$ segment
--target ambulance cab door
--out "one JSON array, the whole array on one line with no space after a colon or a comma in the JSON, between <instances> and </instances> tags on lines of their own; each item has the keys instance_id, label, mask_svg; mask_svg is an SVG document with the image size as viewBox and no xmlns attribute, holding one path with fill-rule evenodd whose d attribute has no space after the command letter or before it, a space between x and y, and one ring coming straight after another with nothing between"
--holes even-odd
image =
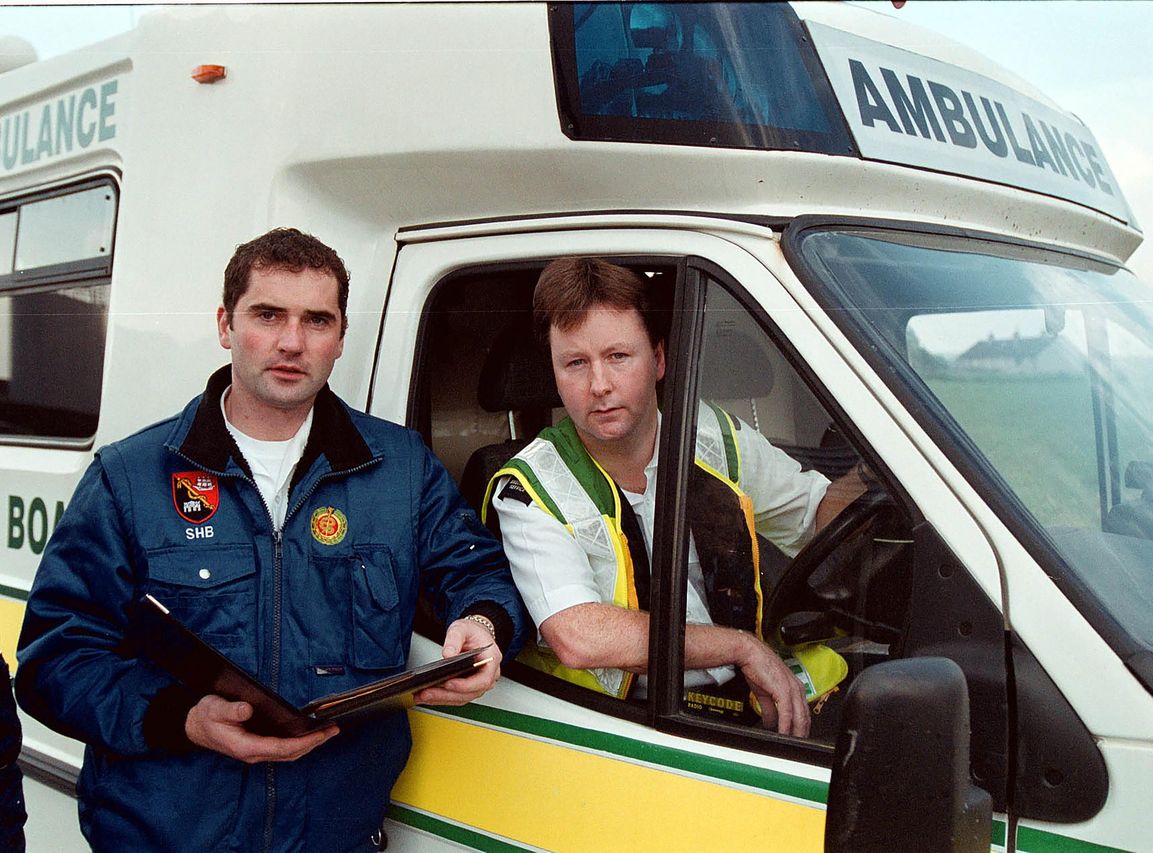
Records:
<instances>
[{"instance_id":1,"label":"ambulance cab door","mask_svg":"<svg viewBox=\"0 0 1153 853\"><path fill-rule=\"evenodd\" d=\"M632 761L627 743L677 745L672 753L644 753L677 775L709 780L727 791L755 791L765 805L751 817L719 822L700 843L723 850L762 840L765 849L779 849L784 837L797 849L821 849L825 795L841 699L855 676L874 663L907 656L946 655L963 664L974 700L973 779L991 792L998 811L1005 809L1009 742L1000 572L991 542L940 470L938 455L788 269L775 234L759 225L657 216L604 216L427 229L402 233L370 395L370 412L417 429L479 510L493 459L506 460L542 428L564 417L542 352L532 355L531 296L539 272L551 258L589 254L628 267L646 278L667 327L667 372L659 391L662 416L650 565L650 650L645 688L618 699L513 663L483 705L533 710L503 724L537 737L533 716L606 733L597 750ZM785 481L802 472L818 493L852 471L867 471L870 495L824 535L811 535L813 502L799 501L797 508L758 507L742 546L760 553L754 596L753 627L790 659L796 648L814 643L831 648L838 663L817 676L813 733L808 739L782 735L758 713L751 691L738 690L732 667L706 686L684 671L686 623L693 594L720 615L721 610L692 564L702 561L693 484L701 468L699 435L713 434L720 417L740 440L714 450L714 471L725 467L733 494L777 464ZM677 802L670 787L666 811L636 826L635 845L677 847L696 832L694 801ZM558 827L592 827L605 813L562 776L553 777L541 807ZM520 827L512 813L500 834L547 848L563 843L539 827ZM413 654L434 655L438 625L424 613ZM500 363L512 352L527 354L530 370L512 381ZM602 847L629 847L628 827L606 826ZM431 807L401 781L400 792L414 809ZM742 474L728 464L747 447ZM610 808L612 778L605 778L604 808ZM994 827L994 841L1006 834L1003 820Z\"/></svg>"},{"instance_id":2,"label":"ambulance cab door","mask_svg":"<svg viewBox=\"0 0 1153 853\"><path fill-rule=\"evenodd\" d=\"M801 677L812 686L812 741L831 746L837 735L844 696L856 677L875 664L912 657L943 656L961 665L969 687L972 727L970 775L973 783L991 793L996 812L1008 812L1011 733L1001 566L987 535L940 466L939 453L919 434L892 396L785 264L778 241L744 234L734 238L748 253L748 264L727 258L723 266L705 257L687 257L670 339L670 365L664 402L671 434L687 436L680 444L682 472L692 465L687 437L701 433L690 428L695 404L698 419L707 417L698 401L711 402L736 419L738 436L751 428L807 472L818 471L830 484L826 494L832 506L838 490L867 488L818 531L793 542L775 530L773 495L758 495L742 470L741 488L752 498L759 543L763 605L761 632L798 669L813 644L837 653L846 676L839 681L819 664ZM728 728L733 723L684 699L694 691L676 682L683 662L668 655L653 662L669 668L655 678L667 691L655 699L667 725L679 731L701 726ZM673 512L662 512L665 539L677 545L693 538L693 497L677 488L683 474L661 480L662 497ZM903 748L929 762L939 759L927 742L905 739ZM675 566L655 575L674 579L670 596L692 583L678 578ZM1005 838L1006 820L994 822L994 841ZM910 814L891 815L892 820L909 822Z\"/></svg>"}]
</instances>

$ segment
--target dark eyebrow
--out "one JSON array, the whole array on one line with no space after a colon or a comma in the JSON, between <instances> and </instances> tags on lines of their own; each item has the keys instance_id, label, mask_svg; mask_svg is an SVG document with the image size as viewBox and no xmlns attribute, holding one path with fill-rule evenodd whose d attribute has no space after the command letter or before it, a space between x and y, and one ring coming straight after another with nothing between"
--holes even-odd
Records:
<instances>
[{"instance_id":1,"label":"dark eyebrow","mask_svg":"<svg viewBox=\"0 0 1153 853\"><path fill-rule=\"evenodd\" d=\"M278 312L282 312L285 310L283 307L272 304L264 303L257 303L248 306L247 311L249 313L261 313L267 311Z\"/></svg>"},{"instance_id":2,"label":"dark eyebrow","mask_svg":"<svg viewBox=\"0 0 1153 853\"><path fill-rule=\"evenodd\" d=\"M247 307L248 314L257 314L269 311L276 313L284 313L287 309L282 306L269 303L255 303ZM319 318L327 320L335 323L338 317L332 312L325 310L305 310L303 313L305 319Z\"/></svg>"}]
</instances>

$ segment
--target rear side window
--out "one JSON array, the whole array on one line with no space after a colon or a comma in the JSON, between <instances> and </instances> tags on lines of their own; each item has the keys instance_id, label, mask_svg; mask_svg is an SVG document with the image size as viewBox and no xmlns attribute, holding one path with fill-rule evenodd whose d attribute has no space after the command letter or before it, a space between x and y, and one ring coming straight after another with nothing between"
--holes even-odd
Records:
<instances>
[{"instance_id":1,"label":"rear side window","mask_svg":"<svg viewBox=\"0 0 1153 853\"><path fill-rule=\"evenodd\" d=\"M113 181L105 179L0 202L0 441L59 441L85 443L95 434L99 412L118 195Z\"/></svg>"}]
</instances>

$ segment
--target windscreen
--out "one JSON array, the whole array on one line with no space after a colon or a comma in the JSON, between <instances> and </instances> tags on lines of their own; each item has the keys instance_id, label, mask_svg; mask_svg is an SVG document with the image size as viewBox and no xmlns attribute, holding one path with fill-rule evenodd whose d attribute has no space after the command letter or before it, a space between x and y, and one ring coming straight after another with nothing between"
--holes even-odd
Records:
<instances>
[{"instance_id":1,"label":"windscreen","mask_svg":"<svg viewBox=\"0 0 1153 853\"><path fill-rule=\"evenodd\" d=\"M831 154L856 153L820 63L794 12L784 3L597 3L557 4L551 18L561 120L566 133L576 139L666 143L748 148L805 150Z\"/></svg>"},{"instance_id":2,"label":"windscreen","mask_svg":"<svg viewBox=\"0 0 1153 853\"><path fill-rule=\"evenodd\" d=\"M868 229L804 231L799 246L805 265L850 308L846 315L864 334L876 336L879 352L950 437L949 451L968 456L984 474L988 493L1009 495L1005 505L1065 564L1058 569L1105 610L1139 647L1153 650L1153 290L1126 271L1063 254L975 239Z\"/></svg>"}]
</instances>

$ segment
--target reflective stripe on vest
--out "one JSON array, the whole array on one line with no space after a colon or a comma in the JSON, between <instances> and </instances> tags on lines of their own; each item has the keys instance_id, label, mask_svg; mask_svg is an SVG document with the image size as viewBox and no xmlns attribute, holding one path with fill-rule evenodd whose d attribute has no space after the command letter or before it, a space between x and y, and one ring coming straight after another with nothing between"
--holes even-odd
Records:
<instances>
[{"instance_id":1,"label":"reflective stripe on vest","mask_svg":"<svg viewBox=\"0 0 1153 853\"><path fill-rule=\"evenodd\" d=\"M751 500L739 489L739 453L730 417L722 409L703 403L699 411L696 457L690 501L690 525L706 577L707 603L715 623L745 629L760 637L762 598L759 575L759 553ZM602 601L630 609L638 609L629 544L621 528L620 498L607 473L586 451L569 418L548 429L495 474L488 485L483 508L486 514L498 479L513 475L539 507L562 523L587 555ZM553 675L620 698L626 697L635 675L618 669L575 670L564 666L545 645L523 651L519 660Z\"/></svg>"}]
</instances>

